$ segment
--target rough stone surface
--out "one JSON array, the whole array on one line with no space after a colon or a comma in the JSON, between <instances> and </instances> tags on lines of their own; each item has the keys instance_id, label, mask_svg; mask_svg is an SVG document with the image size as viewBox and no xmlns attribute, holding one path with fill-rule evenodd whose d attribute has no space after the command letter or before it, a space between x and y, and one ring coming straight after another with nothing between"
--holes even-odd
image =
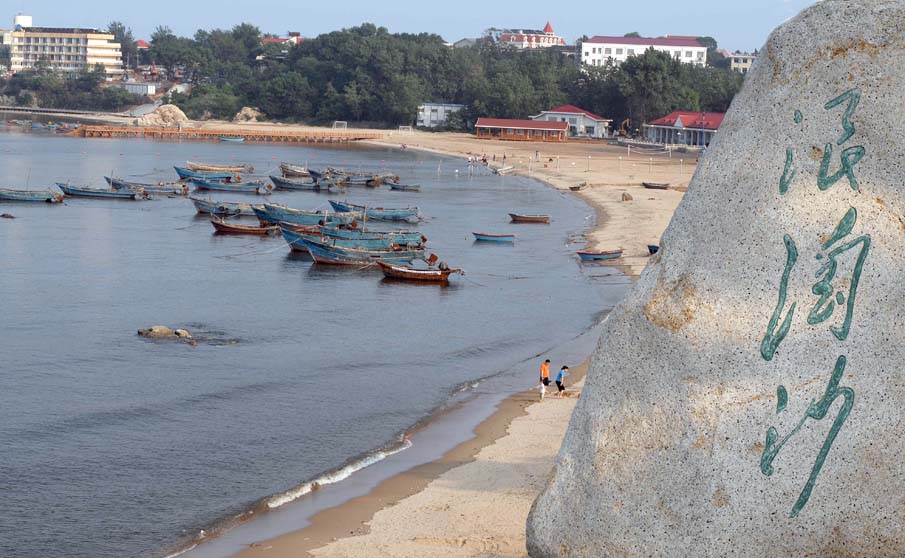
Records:
<instances>
[{"instance_id":1,"label":"rough stone surface","mask_svg":"<svg viewBox=\"0 0 905 558\"><path fill-rule=\"evenodd\" d=\"M134 124L138 126L161 127L175 127L186 124L189 120L182 110L176 106L167 104L169 105L163 105L157 108L152 112L135 120Z\"/></svg>"},{"instance_id":2,"label":"rough stone surface","mask_svg":"<svg viewBox=\"0 0 905 558\"><path fill-rule=\"evenodd\" d=\"M633 201L633 198L629 193L625 192L622 195L622 201L624 202L628 202Z\"/></svg>"},{"instance_id":3,"label":"rough stone surface","mask_svg":"<svg viewBox=\"0 0 905 558\"><path fill-rule=\"evenodd\" d=\"M905 397L903 325L905 217L905 120L900 117L905 91L905 0L825 0L772 33L661 241L661 248L628 296L610 315L560 453L555 474L534 505L526 528L531 557L785 557L872 558L905 556ZM845 162L851 173L836 175Z\"/></svg>"},{"instance_id":4,"label":"rough stone surface","mask_svg":"<svg viewBox=\"0 0 905 558\"><path fill-rule=\"evenodd\" d=\"M139 329L138 334L142 336L156 338L162 338L177 337L177 332L166 326L155 325L148 328Z\"/></svg>"},{"instance_id":5,"label":"rough stone surface","mask_svg":"<svg viewBox=\"0 0 905 558\"><path fill-rule=\"evenodd\" d=\"M264 117L263 113L257 109L250 107L244 107L233 117L233 122L238 123L252 123L257 122Z\"/></svg>"}]
</instances>

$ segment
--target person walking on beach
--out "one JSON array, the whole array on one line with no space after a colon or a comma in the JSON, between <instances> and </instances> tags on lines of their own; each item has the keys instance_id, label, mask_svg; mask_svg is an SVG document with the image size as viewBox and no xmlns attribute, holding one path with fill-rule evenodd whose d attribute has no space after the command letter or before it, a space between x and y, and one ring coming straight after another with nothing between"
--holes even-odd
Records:
<instances>
[{"instance_id":1,"label":"person walking on beach","mask_svg":"<svg viewBox=\"0 0 905 558\"><path fill-rule=\"evenodd\" d=\"M557 375L555 382L558 388L557 397L561 398L565 390L564 381L565 376L569 375L569 366L563 365Z\"/></svg>"},{"instance_id":2,"label":"person walking on beach","mask_svg":"<svg viewBox=\"0 0 905 558\"><path fill-rule=\"evenodd\" d=\"M540 391L540 398L544 400L546 389L550 382L549 376L549 372L550 360L548 359L541 364L540 371L540 378L539 383L537 387Z\"/></svg>"}]
</instances>

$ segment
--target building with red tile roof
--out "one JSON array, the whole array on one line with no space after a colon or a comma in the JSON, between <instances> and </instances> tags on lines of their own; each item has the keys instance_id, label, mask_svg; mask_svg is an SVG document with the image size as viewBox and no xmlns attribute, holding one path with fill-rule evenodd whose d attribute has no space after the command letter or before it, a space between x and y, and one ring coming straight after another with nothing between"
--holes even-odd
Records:
<instances>
[{"instance_id":1,"label":"building with red tile roof","mask_svg":"<svg viewBox=\"0 0 905 558\"><path fill-rule=\"evenodd\" d=\"M668 115L652 121L644 125L644 134L648 141L659 144L672 145L705 146L709 145L724 119L725 113L716 113L685 111L676 111Z\"/></svg>"},{"instance_id":2,"label":"building with red tile roof","mask_svg":"<svg viewBox=\"0 0 905 558\"><path fill-rule=\"evenodd\" d=\"M591 66L619 65L632 56L643 54L646 50L650 49L665 52L676 59L685 63L694 64L702 66L706 65L707 55L707 48L701 44L696 38L685 36L668 36L660 38L602 36L596 36L582 42L581 60L584 65Z\"/></svg>"},{"instance_id":3,"label":"building with red tile roof","mask_svg":"<svg viewBox=\"0 0 905 558\"><path fill-rule=\"evenodd\" d=\"M491 139L521 141L563 142L567 140L569 124L565 122L538 120L500 119L492 118L479 118L475 125L477 137L481 139Z\"/></svg>"},{"instance_id":4,"label":"building with red tile roof","mask_svg":"<svg viewBox=\"0 0 905 558\"><path fill-rule=\"evenodd\" d=\"M535 121L551 121L565 122L569 124L569 135L596 138L609 138L609 129L612 123L612 119L607 119L573 105L564 105L544 111L539 114L530 118Z\"/></svg>"},{"instance_id":5,"label":"building with red tile roof","mask_svg":"<svg viewBox=\"0 0 905 558\"><path fill-rule=\"evenodd\" d=\"M145 50L149 49L151 45L150 44L149 42L142 39L139 39L135 41L135 43L136 49L141 50Z\"/></svg>"},{"instance_id":6,"label":"building with red tile roof","mask_svg":"<svg viewBox=\"0 0 905 558\"><path fill-rule=\"evenodd\" d=\"M566 46L566 40L556 35L549 20L542 31L538 30L507 30L502 33L499 38L499 42L504 45L520 49L541 48L547 48L557 46Z\"/></svg>"}]
</instances>

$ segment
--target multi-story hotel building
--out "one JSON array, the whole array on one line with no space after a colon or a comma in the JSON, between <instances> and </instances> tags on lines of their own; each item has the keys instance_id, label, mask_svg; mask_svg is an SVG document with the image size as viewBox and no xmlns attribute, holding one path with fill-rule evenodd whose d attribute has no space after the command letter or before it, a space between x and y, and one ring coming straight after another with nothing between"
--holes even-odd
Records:
<instances>
[{"instance_id":1,"label":"multi-story hotel building","mask_svg":"<svg viewBox=\"0 0 905 558\"><path fill-rule=\"evenodd\" d=\"M702 66L706 66L707 54L707 48L699 43L696 37L678 36L669 36L662 38L596 36L581 43L581 63L590 66L603 66L609 64L618 66L630 57L643 54L647 50L652 48L658 51L665 52L681 62Z\"/></svg>"},{"instance_id":2,"label":"multi-story hotel building","mask_svg":"<svg viewBox=\"0 0 905 558\"><path fill-rule=\"evenodd\" d=\"M10 50L10 71L15 72L33 69L42 60L52 69L65 73L77 73L101 63L104 67L108 77L115 77L124 74L122 61L121 44L114 42L114 36L94 29L33 27L31 16L17 15L14 19L14 29L0 31L3 45L8 45Z\"/></svg>"},{"instance_id":3,"label":"multi-story hotel building","mask_svg":"<svg viewBox=\"0 0 905 558\"><path fill-rule=\"evenodd\" d=\"M757 56L758 55L737 51L728 56L730 59L730 66L732 70L741 73L746 73L750 70Z\"/></svg>"}]
</instances>

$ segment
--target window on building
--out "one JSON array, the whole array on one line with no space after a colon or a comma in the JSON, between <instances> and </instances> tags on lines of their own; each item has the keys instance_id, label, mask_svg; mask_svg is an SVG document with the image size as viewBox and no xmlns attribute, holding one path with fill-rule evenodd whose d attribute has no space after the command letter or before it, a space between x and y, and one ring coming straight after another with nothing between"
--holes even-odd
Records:
<instances>
[{"instance_id":1,"label":"window on building","mask_svg":"<svg viewBox=\"0 0 905 558\"><path fill-rule=\"evenodd\" d=\"M605 48L604 53L608 55L611 55L612 53L612 48Z\"/></svg>"},{"instance_id":2,"label":"window on building","mask_svg":"<svg viewBox=\"0 0 905 558\"><path fill-rule=\"evenodd\" d=\"M692 51L686 51L685 53L685 57L688 58L692 58L693 54Z\"/></svg>"},{"instance_id":3,"label":"window on building","mask_svg":"<svg viewBox=\"0 0 905 558\"><path fill-rule=\"evenodd\" d=\"M617 47L615 55L621 55L623 54L623 50L622 48L618 48Z\"/></svg>"},{"instance_id":4,"label":"window on building","mask_svg":"<svg viewBox=\"0 0 905 558\"><path fill-rule=\"evenodd\" d=\"M633 49L628 49L627 51L627 55L632 56L636 55L635 54L635 50Z\"/></svg>"}]
</instances>

